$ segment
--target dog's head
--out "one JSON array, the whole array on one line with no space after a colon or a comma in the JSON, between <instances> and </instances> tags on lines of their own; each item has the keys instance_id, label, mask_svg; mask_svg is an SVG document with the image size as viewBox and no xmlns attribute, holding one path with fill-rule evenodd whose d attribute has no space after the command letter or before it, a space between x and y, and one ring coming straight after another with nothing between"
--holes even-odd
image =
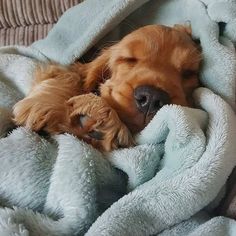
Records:
<instances>
[{"instance_id":1,"label":"dog's head","mask_svg":"<svg viewBox=\"0 0 236 236\"><path fill-rule=\"evenodd\" d=\"M121 119L134 134L144 128L162 106L166 104L177 104L187 106L191 106L191 95L193 90L199 85L198 78L199 67L201 59L201 54L199 48L192 39L190 29L186 27L182 26L169 27L157 25L149 25L141 28L129 34L118 43L105 50L93 61L87 64L85 85L85 89L90 91L96 88L100 82L100 94L116 111ZM105 80L104 84L101 80Z\"/></svg>"}]
</instances>

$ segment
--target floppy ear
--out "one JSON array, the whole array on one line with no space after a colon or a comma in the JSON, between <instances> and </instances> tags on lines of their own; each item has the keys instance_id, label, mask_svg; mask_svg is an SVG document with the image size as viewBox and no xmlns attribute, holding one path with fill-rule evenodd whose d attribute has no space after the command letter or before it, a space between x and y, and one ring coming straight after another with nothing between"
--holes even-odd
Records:
<instances>
[{"instance_id":1,"label":"floppy ear","mask_svg":"<svg viewBox=\"0 0 236 236\"><path fill-rule=\"evenodd\" d=\"M192 36L192 31L190 26L188 25L184 25L176 24L172 27L175 29L181 32L188 34L190 36Z\"/></svg>"},{"instance_id":2,"label":"floppy ear","mask_svg":"<svg viewBox=\"0 0 236 236\"><path fill-rule=\"evenodd\" d=\"M110 49L106 49L102 51L100 55L91 62L86 64L85 63L84 77L85 75L84 87L84 91L86 92L90 92L96 90L101 82L104 80L108 79L110 75L109 64L110 53Z\"/></svg>"}]
</instances>

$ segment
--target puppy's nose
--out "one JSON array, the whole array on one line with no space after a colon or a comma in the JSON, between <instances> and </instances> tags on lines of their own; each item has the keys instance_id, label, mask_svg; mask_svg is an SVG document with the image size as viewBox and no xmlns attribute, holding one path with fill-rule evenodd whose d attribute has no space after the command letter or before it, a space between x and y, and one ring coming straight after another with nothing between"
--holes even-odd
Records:
<instances>
[{"instance_id":1,"label":"puppy's nose","mask_svg":"<svg viewBox=\"0 0 236 236\"><path fill-rule=\"evenodd\" d=\"M170 98L167 92L159 88L157 88L153 86L147 86L149 85L145 86L141 86L137 87L134 91L134 96L136 103L138 109L143 113L147 114L151 114L156 112L163 106L170 103Z\"/></svg>"}]
</instances>

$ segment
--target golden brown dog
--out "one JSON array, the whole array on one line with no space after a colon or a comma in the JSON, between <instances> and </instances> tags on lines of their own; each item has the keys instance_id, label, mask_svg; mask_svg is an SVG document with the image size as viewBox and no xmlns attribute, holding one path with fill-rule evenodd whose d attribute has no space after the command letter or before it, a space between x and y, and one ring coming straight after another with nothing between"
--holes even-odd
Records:
<instances>
[{"instance_id":1,"label":"golden brown dog","mask_svg":"<svg viewBox=\"0 0 236 236\"><path fill-rule=\"evenodd\" d=\"M133 144L132 136L144 128L162 106L172 103L191 107L191 93L198 85L198 76L201 54L199 49L192 39L190 29L183 26L168 27L157 25L150 25L141 28L129 34L116 44L106 49L92 62L84 64L76 63L67 67L56 65L48 65L44 68L37 71L35 80L29 95L14 106L14 119L17 125L23 125L35 131L43 130L51 134L55 134L67 132L73 134L100 149L107 151L120 147L127 147ZM99 91L99 96L93 95L93 91Z\"/></svg>"}]
</instances>

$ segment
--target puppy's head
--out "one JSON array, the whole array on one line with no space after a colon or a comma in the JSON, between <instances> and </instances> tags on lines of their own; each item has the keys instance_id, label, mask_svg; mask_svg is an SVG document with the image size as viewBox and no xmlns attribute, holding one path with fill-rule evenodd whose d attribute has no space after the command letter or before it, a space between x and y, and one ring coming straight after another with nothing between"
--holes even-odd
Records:
<instances>
[{"instance_id":1,"label":"puppy's head","mask_svg":"<svg viewBox=\"0 0 236 236\"><path fill-rule=\"evenodd\" d=\"M106 80L100 86L100 91L101 95L116 111L121 119L134 134L144 128L162 106L166 104L175 104L187 106L191 106L191 96L192 92L198 85L198 75L201 56L199 48L194 42L191 37L191 30L183 26L168 27L157 25L149 25L141 28L131 33L125 37L118 43L103 51L99 57L87 65L87 77L85 83L85 88L90 89L95 89L97 81Z\"/></svg>"}]
</instances>

